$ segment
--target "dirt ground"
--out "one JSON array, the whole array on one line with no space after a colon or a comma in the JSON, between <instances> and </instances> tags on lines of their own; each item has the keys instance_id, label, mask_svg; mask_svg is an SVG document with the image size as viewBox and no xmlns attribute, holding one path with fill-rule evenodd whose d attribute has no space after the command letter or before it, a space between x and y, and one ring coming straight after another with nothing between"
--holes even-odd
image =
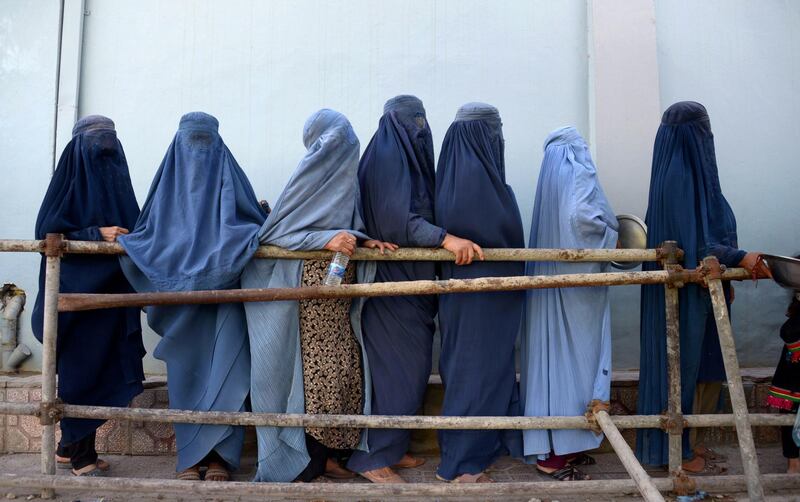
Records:
<instances>
[{"instance_id":1,"label":"dirt ground","mask_svg":"<svg viewBox=\"0 0 800 502\"><path fill-rule=\"evenodd\" d=\"M169 456L105 456L112 465L111 475L124 478L174 479L174 458ZM103 493L71 492L58 492L56 500L67 502L79 501L84 502L141 502L168 501L185 502L199 500L193 496L154 495L139 493L134 494L113 492ZM550 479L537 473L534 468L517 461L506 458L497 462L488 473L498 482L525 481L546 481ZM39 473L39 456L34 454L13 454L0 456L0 472L21 475ZM628 475L614 454L596 454L598 464L581 468L595 479L625 479ZM778 446L759 449L759 461L763 473L785 473L785 463ZM433 475L439 458L429 456L425 465L417 469L400 472L408 482L438 483ZM39 491L32 489L0 489L0 499L27 500L39 500ZM733 447L720 447L720 451L728 456L729 474L738 474L742 471L737 449ZM558 502L615 500L620 501L642 500L633 496L611 497L566 497L559 497ZM234 475L234 481L248 481L254 472L254 459L245 459L242 470ZM745 493L714 493L706 500L726 502L736 500L746 500ZM800 493L770 493L768 501L800 501ZM207 500L228 501L266 500L262 498L216 497ZM538 501L535 493L512 499L533 502ZM665 472L653 471L652 476L664 476ZM69 475L69 471L60 471L59 475ZM362 479L358 479L349 482L366 482ZM503 496L497 500L512 500ZM319 482L334 482L324 479ZM324 500L323 494L319 500Z\"/></svg>"}]
</instances>

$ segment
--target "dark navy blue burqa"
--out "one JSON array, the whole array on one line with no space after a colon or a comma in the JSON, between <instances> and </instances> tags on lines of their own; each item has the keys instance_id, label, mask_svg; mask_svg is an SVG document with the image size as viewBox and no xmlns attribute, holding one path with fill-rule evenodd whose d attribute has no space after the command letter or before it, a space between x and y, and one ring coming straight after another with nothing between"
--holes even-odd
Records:
<instances>
[{"instance_id":1,"label":"dark navy blue burqa","mask_svg":"<svg viewBox=\"0 0 800 502\"><path fill-rule=\"evenodd\" d=\"M73 136L61 156L38 214L35 230L36 239L44 239L47 233L63 233L67 239L93 241L103 240L98 228L112 226L132 229L140 212L133 190L124 153L111 120L101 116L89 116L78 121L73 130ZM118 308L81 312L65 312L58 315L57 357L58 397L67 403L81 405L126 406L134 396L141 392L143 379L142 358L145 352L142 342L139 311L135 308ZM61 260L60 293L129 293L133 291L121 270L116 256L92 255L65 255ZM62 444L73 444L94 432L104 421L66 418L60 421ZM32 315L32 329L37 339L42 341L45 268L46 260L43 256L40 268L39 289Z\"/></svg>"},{"instance_id":2,"label":"dark navy blue burqa","mask_svg":"<svg viewBox=\"0 0 800 502\"><path fill-rule=\"evenodd\" d=\"M736 266L746 254L737 248L736 222L733 213L720 188L713 139L708 114L701 104L693 102L678 102L665 111L655 141L646 224L648 228L648 248L655 248L667 240L675 240L684 252L684 267L693 269L705 256L714 255L726 266ZM697 381L717 381L725 379L718 339L708 292L697 284L688 284L679 291L682 413L691 414ZM667 409L666 333L663 285L646 285L642 287L641 308L641 346L639 394L637 412L643 415L660 414ZM637 440L637 455L644 464L665 465L668 461L668 439L662 430L639 430ZM683 439L684 459L691 456L687 431ZM645 263L643 270L657 270L660 266L656 263Z\"/></svg>"},{"instance_id":3,"label":"dark navy blue burqa","mask_svg":"<svg viewBox=\"0 0 800 502\"><path fill-rule=\"evenodd\" d=\"M397 96L387 102L376 132L362 156L359 167L359 177L366 233L376 239L394 243L402 247L439 247L447 232L433 224L434 191L435 179L432 139L422 102L414 96ZM379 297L368 299L363 308L362 329L371 368L373 389L372 413L380 415L413 415L421 406L431 369L432 345L437 307L437 296L421 296ZM362 472L392 465L398 462L409 449L410 432L402 430L370 430L369 435L369 452L355 451L347 465L351 470ZM377 262L375 282L434 280L436 271L434 262Z\"/></svg>"},{"instance_id":4,"label":"dark navy blue burqa","mask_svg":"<svg viewBox=\"0 0 800 502\"><path fill-rule=\"evenodd\" d=\"M181 291L238 288L242 271L258 247L257 233L266 216L246 176L218 133L218 121L206 113L194 112L185 115L154 179L148 197L134 231L118 239L129 256L120 258L125 273L137 291ZM188 305L147 308L147 322L162 338L155 351L155 357L166 362L168 375L170 408L205 411L243 411L250 386L250 359L247 324L242 304ZM175 424L178 455L177 470L181 471L198 464L213 450L233 468L238 468L244 434L243 427L201 424Z\"/></svg>"},{"instance_id":5,"label":"dark navy blue burqa","mask_svg":"<svg viewBox=\"0 0 800 502\"><path fill-rule=\"evenodd\" d=\"M524 291L442 295L439 300L439 320L442 339L442 349L439 367L445 391L442 416L498 416L519 414L518 388L515 376L514 343L519 332L525 298ZM486 248L524 248L523 228L514 192L505 182L504 145L500 116L496 108L480 103L471 103L460 108L443 141L436 178L435 222L449 233L471 240ZM484 471L496 458L508 449L514 456L521 455L521 436L519 432L489 431L454 431L439 431L441 455L439 475L449 480L466 473L474 474ZM524 262L474 262L466 267L448 263L442 265L441 279L461 279L494 276L524 276Z\"/></svg>"}]
</instances>

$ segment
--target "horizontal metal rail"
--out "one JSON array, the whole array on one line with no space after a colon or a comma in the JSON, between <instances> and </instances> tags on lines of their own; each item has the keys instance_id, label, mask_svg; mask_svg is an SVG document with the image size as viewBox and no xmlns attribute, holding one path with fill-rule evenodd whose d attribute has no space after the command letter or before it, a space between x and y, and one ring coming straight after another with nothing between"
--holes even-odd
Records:
<instances>
[{"instance_id":1,"label":"horizontal metal rail","mask_svg":"<svg viewBox=\"0 0 800 502\"><path fill-rule=\"evenodd\" d=\"M487 248L483 250L486 261L546 261L591 262L605 261L628 262L658 261L664 257L661 249L569 249ZM351 260L392 261L454 261L454 254L444 249L414 248L403 248L382 254L377 249L357 248ZM64 240L62 245L64 254L108 254L113 255L126 254L118 243ZM324 250L314 251L294 251L272 246L260 246L254 255L255 258L268 259L331 259L333 252ZM0 241L0 252L44 252L45 240L22 240L8 239ZM679 256L684 252L678 250Z\"/></svg>"},{"instance_id":2,"label":"horizontal metal rail","mask_svg":"<svg viewBox=\"0 0 800 502\"><path fill-rule=\"evenodd\" d=\"M368 500L438 498L465 498L506 500L510 498L551 497L561 495L616 495L638 493L637 485L631 479L612 479L564 482L556 481L532 482L509 482L485 484L433 483L386 484L347 483L330 483L322 485L314 483L273 483L194 481L167 480L161 479L102 478L44 475L23 475L1 474L0 487L29 489L36 488L74 491L147 492L201 499L212 497L267 497L277 499L308 500ZM698 490L736 492L745 489L745 479L741 474L692 478L691 485ZM773 490L790 490L800 488L800 476L789 474L767 474L762 476L764 486ZM652 482L660 492L674 491L678 482L672 478L653 478Z\"/></svg>"},{"instance_id":3,"label":"horizontal metal rail","mask_svg":"<svg viewBox=\"0 0 800 502\"><path fill-rule=\"evenodd\" d=\"M585 416L503 417L486 417L358 415L292 414L240 412L217 412L171 409L149 409L58 404L50 408L58 416L74 418L131 420L143 422L157 422L286 427L401 429L449 429L454 430L484 429L491 430L578 429L591 429L592 425ZM611 415L610 419L618 429L660 428L668 417L660 415ZM733 414L709 414L705 415L687 415L683 417L688 427L712 427L735 426ZM785 426L794 424L794 416L789 414L751 414L750 419L752 426ZM16 403L0 402L0 415L22 415L41 416L41 406L37 403Z\"/></svg>"},{"instance_id":4,"label":"horizontal metal rail","mask_svg":"<svg viewBox=\"0 0 800 502\"><path fill-rule=\"evenodd\" d=\"M539 276L493 277L469 279L432 280L350 284L335 286L310 286L291 288L242 289L113 294L63 293L59 295L58 310L62 312L124 307L139 307L156 305L208 304L243 302L265 302L310 299L368 297L410 295L436 295L456 293L509 291L533 289L651 284L697 283L706 280L703 271L681 269L664 271L596 273L590 274L570 274ZM729 269L722 274L722 280L739 280L748 278L749 274L743 269Z\"/></svg>"}]
</instances>

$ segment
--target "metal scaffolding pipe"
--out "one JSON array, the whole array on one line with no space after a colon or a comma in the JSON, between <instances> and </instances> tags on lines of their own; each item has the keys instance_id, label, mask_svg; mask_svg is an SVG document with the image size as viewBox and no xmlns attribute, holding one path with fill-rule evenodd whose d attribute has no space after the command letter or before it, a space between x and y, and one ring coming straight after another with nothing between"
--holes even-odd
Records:
<instances>
[{"instance_id":1,"label":"metal scaffolding pipe","mask_svg":"<svg viewBox=\"0 0 800 502\"><path fill-rule=\"evenodd\" d=\"M193 423L256 426L295 427L335 427L403 429L494 429L498 430L557 429L591 429L591 424L584 416L514 417L476 417L364 415L326 415L235 412L210 412L190 410L107 407L63 404L59 407L65 417L76 418L131 420L145 422ZM614 415L609 417L618 429L660 428L668 417L659 415ZM736 425L732 414L712 414L708 415L685 415L684 419L689 427L719 427ZM750 414L752 426L785 426L794 424L794 415L776 414ZM0 415L24 415L39 416L42 408L36 403L16 403L0 402Z\"/></svg>"},{"instance_id":2,"label":"metal scaffolding pipe","mask_svg":"<svg viewBox=\"0 0 800 502\"><path fill-rule=\"evenodd\" d=\"M319 500L322 494L326 500L350 500L426 498L477 498L506 499L510 497L528 498L532 496L547 497L570 494L577 495L613 495L638 493L633 480L619 479L561 482L557 481L492 483L488 484L426 483L392 484L334 483L322 485L311 483L275 483L192 481L106 477L87 477L1 474L0 487L11 488L44 488L70 491L147 492L201 498L215 497L258 497L299 500ZM740 492L745 486L745 478L740 475L727 475L691 478L697 489L708 491ZM789 474L768 474L763 477L764 485L773 490L785 490L800 489L800 477ZM653 478L652 483L661 492L673 491L676 483L670 478Z\"/></svg>"},{"instance_id":3,"label":"metal scaffolding pipe","mask_svg":"<svg viewBox=\"0 0 800 502\"><path fill-rule=\"evenodd\" d=\"M57 306L59 297L60 281L60 253L56 250L60 248L61 238L60 234L49 234L47 240L44 289L43 321L42 382L41 398L43 403L54 403L57 397L56 378L56 357L58 314ZM55 475L55 422L48 417L40 416L40 420L43 426L41 445L41 473L47 475ZM46 488L42 493L42 498L52 498L54 493Z\"/></svg>"},{"instance_id":4,"label":"metal scaffolding pipe","mask_svg":"<svg viewBox=\"0 0 800 502\"><path fill-rule=\"evenodd\" d=\"M662 251L658 249L571 249L485 248L484 253L486 261L558 261L581 262L611 261L622 262L657 261L662 258ZM454 255L445 249L415 248L402 248L382 255L377 249L358 248L350 260L397 261L454 261ZM253 257L258 258L283 259L331 259L333 252L324 250L314 251L293 251L273 246L260 246ZM69 254L125 254L123 248L117 243L63 240L63 252ZM44 240L0 240L0 252L44 252ZM682 256L682 251L678 250L678 254Z\"/></svg>"},{"instance_id":5,"label":"metal scaffolding pipe","mask_svg":"<svg viewBox=\"0 0 800 502\"><path fill-rule=\"evenodd\" d=\"M644 499L649 502L664 502L663 497L635 456L633 452L612 421L607 411L601 409L594 412L594 416L598 424L631 478L635 483L641 494Z\"/></svg>"},{"instance_id":6,"label":"metal scaffolding pipe","mask_svg":"<svg viewBox=\"0 0 800 502\"><path fill-rule=\"evenodd\" d=\"M203 304L276 301L311 299L444 294L476 292L510 291L533 289L576 287L702 282L705 278L702 271L681 269L669 271L627 272L583 274L568 274L543 276L490 277L471 279L431 280L352 284L333 286L310 286L291 288L272 288L114 294L90 294L82 293L60 294L59 299L59 312L126 307L139 307L157 305ZM744 269L734 269L725 272L724 279L728 280L745 278L749 276Z\"/></svg>"},{"instance_id":7,"label":"metal scaffolding pipe","mask_svg":"<svg viewBox=\"0 0 800 502\"><path fill-rule=\"evenodd\" d=\"M679 303L678 290L676 286L667 284L665 288L665 305L668 393L668 467L671 475L680 475L682 463L682 445L683 425L681 403L680 350ZM677 265L672 264L664 265L669 269Z\"/></svg>"},{"instance_id":8,"label":"metal scaffolding pipe","mask_svg":"<svg viewBox=\"0 0 800 502\"><path fill-rule=\"evenodd\" d=\"M708 257L703 260L703 264L710 272L707 282L712 303L728 385L744 471L747 482L748 495L751 501L759 501L764 499L764 493L760 478L760 472L756 450L748 417L748 410L739 367L735 344L720 276L720 265L716 257Z\"/></svg>"}]
</instances>

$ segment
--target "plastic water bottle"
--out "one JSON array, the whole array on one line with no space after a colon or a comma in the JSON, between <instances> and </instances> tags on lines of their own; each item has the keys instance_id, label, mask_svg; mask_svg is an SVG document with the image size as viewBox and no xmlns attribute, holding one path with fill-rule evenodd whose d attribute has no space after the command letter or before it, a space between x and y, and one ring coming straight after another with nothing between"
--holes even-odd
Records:
<instances>
[{"instance_id":1,"label":"plastic water bottle","mask_svg":"<svg viewBox=\"0 0 800 502\"><path fill-rule=\"evenodd\" d=\"M333 257L329 266L327 274L323 282L324 286L336 286L341 284L343 279L344 279L346 268L349 262L349 258L345 253L337 252Z\"/></svg>"}]
</instances>

